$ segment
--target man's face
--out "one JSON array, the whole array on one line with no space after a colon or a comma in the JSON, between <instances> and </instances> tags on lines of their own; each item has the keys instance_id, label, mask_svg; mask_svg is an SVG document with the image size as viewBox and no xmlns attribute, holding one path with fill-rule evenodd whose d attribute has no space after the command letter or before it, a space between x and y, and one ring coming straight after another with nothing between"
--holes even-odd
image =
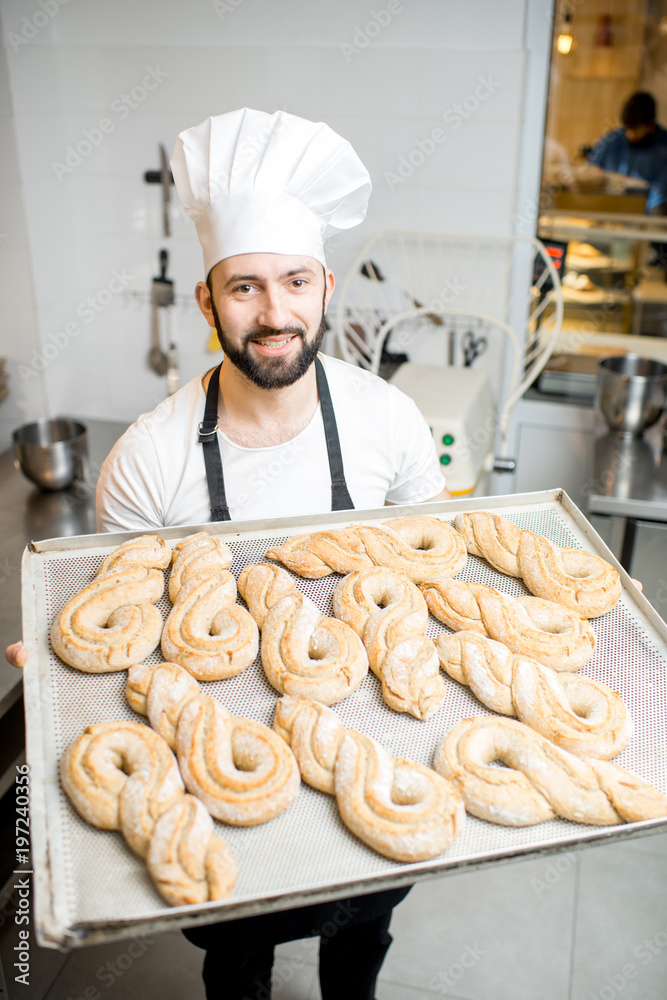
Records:
<instances>
[{"instance_id":1,"label":"man's face","mask_svg":"<svg viewBox=\"0 0 667 1000\"><path fill-rule=\"evenodd\" d=\"M292 385L309 369L321 345L325 329L324 315L333 287L333 274L324 271L320 263L309 257L257 253L235 256L221 261L212 269L207 286L199 283L196 294L204 315L213 320L226 359L254 384L265 389L277 389Z\"/></svg>"},{"instance_id":2,"label":"man's face","mask_svg":"<svg viewBox=\"0 0 667 1000\"><path fill-rule=\"evenodd\" d=\"M655 141L656 134L655 123L651 123L639 124L635 126L625 126L625 133L627 140L633 147L642 148L652 145Z\"/></svg>"}]
</instances>

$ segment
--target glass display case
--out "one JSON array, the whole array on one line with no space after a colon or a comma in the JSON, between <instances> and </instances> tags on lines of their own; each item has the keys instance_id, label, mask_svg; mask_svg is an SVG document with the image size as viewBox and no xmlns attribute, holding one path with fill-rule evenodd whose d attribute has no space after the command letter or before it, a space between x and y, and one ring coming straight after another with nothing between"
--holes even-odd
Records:
<instances>
[{"instance_id":1,"label":"glass display case","mask_svg":"<svg viewBox=\"0 0 667 1000\"><path fill-rule=\"evenodd\" d=\"M564 304L563 332L591 335L598 333L657 336L667 336L667 217L616 212L584 211L576 213L564 208L550 210L539 218L538 237L547 245L555 241L565 255L561 276Z\"/></svg>"}]
</instances>

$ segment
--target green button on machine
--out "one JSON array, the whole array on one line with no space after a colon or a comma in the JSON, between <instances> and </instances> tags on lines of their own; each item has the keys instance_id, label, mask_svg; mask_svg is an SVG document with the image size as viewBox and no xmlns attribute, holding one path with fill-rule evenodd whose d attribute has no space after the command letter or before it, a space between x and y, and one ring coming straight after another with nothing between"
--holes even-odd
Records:
<instances>
[{"instance_id":1,"label":"green button on machine","mask_svg":"<svg viewBox=\"0 0 667 1000\"><path fill-rule=\"evenodd\" d=\"M450 434L445 434L442 438L442 443L447 446L451 446L454 442L454 437Z\"/></svg>"},{"instance_id":2,"label":"green button on machine","mask_svg":"<svg viewBox=\"0 0 667 1000\"><path fill-rule=\"evenodd\" d=\"M448 465L451 463L452 459L450 455L448 454L442 454L439 459L440 463L443 465Z\"/></svg>"}]
</instances>

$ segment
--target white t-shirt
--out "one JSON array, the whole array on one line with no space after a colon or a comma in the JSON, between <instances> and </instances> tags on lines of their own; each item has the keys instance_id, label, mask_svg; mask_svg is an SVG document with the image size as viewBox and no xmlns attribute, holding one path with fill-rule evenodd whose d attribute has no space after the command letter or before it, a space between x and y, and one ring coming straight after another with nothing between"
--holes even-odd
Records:
<instances>
[{"instance_id":1,"label":"white t-shirt","mask_svg":"<svg viewBox=\"0 0 667 1000\"><path fill-rule=\"evenodd\" d=\"M198 427L203 418L206 397L199 376L136 421L118 441L102 466L97 489L97 522L99 531L129 530L172 525L198 524L210 521L210 508L202 446L198 442ZM338 429L346 481L355 509L381 507L387 500L398 505L432 500L445 486L430 430L414 402L395 387L364 370L333 358L323 357ZM271 447L244 448L218 432L228 506L232 520L287 516L331 511L331 479L320 406L305 429L290 441Z\"/></svg>"}]
</instances>

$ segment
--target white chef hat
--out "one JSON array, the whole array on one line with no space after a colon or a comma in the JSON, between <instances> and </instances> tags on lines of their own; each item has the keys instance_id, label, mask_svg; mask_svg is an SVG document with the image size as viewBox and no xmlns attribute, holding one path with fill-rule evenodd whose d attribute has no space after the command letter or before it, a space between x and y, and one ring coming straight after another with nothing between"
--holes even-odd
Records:
<instances>
[{"instance_id":1,"label":"white chef hat","mask_svg":"<svg viewBox=\"0 0 667 1000\"><path fill-rule=\"evenodd\" d=\"M325 264L324 240L363 221L371 189L370 176L349 143L323 123L314 123L279 110L272 114L245 108L213 117L179 134L170 160L176 188L182 203L195 223L203 249L206 275L222 259L244 253L261 252L310 256Z\"/></svg>"}]
</instances>

